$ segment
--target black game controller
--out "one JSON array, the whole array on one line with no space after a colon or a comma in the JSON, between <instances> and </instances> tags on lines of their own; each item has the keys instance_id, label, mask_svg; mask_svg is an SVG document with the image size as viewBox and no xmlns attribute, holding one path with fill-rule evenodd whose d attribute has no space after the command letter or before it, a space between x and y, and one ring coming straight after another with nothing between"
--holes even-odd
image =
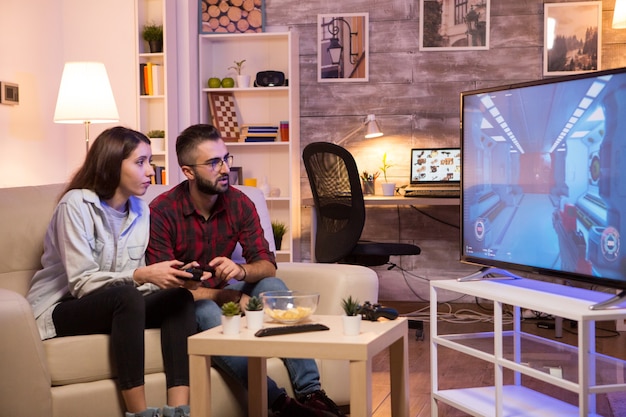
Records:
<instances>
[{"instance_id":1,"label":"black game controller","mask_svg":"<svg viewBox=\"0 0 626 417\"><path fill-rule=\"evenodd\" d=\"M381 317L391 320L395 320L398 316L398 312L394 309L389 307L384 307L379 304L372 305L369 301L366 301L360 308L358 313L361 314L363 319L371 321L377 321Z\"/></svg>"},{"instance_id":2,"label":"black game controller","mask_svg":"<svg viewBox=\"0 0 626 417\"><path fill-rule=\"evenodd\" d=\"M202 276L204 271L202 269L196 268L186 268L188 269L184 269L184 272L190 273L194 276L191 278L182 277L180 278L186 280L201 281Z\"/></svg>"}]
</instances>

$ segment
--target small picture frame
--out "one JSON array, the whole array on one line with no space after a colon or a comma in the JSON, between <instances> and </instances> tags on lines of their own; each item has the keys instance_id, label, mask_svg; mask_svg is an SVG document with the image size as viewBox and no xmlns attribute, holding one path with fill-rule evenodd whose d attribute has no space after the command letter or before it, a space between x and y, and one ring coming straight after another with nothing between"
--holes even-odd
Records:
<instances>
[{"instance_id":1,"label":"small picture frame","mask_svg":"<svg viewBox=\"0 0 626 417\"><path fill-rule=\"evenodd\" d=\"M490 24L490 0L460 1L419 0L420 14L419 25L419 50L427 51L489 50Z\"/></svg>"},{"instance_id":2,"label":"small picture frame","mask_svg":"<svg viewBox=\"0 0 626 417\"><path fill-rule=\"evenodd\" d=\"M242 185L243 183L242 167L230 167L229 178L229 185Z\"/></svg>"},{"instance_id":3,"label":"small picture frame","mask_svg":"<svg viewBox=\"0 0 626 417\"><path fill-rule=\"evenodd\" d=\"M543 75L569 75L594 71L601 69L602 1L586 1L582 2L558 3L544 3L544 38Z\"/></svg>"},{"instance_id":4,"label":"small picture frame","mask_svg":"<svg viewBox=\"0 0 626 417\"><path fill-rule=\"evenodd\" d=\"M317 18L317 29L318 35L317 50L317 68L318 82L364 82L369 80L369 13L336 13L334 14L320 14Z\"/></svg>"}]
</instances>

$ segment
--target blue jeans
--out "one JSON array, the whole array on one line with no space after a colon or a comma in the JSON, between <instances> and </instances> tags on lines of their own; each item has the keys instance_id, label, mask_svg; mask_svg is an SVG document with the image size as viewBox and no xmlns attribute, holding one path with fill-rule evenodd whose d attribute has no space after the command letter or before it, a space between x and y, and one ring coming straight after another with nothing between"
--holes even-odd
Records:
<instances>
[{"instance_id":1,"label":"blue jeans","mask_svg":"<svg viewBox=\"0 0 626 417\"><path fill-rule=\"evenodd\" d=\"M296 397L300 397L321 389L317 365L313 359L282 359L288 371ZM230 356L216 356L211 358L217 366L241 384L246 390L248 385L248 373L247 358ZM196 308L196 319L199 331L203 331L221 325L221 309L213 300L199 300L195 302ZM289 290L280 278L270 277L253 284L244 282L233 282L224 288L228 289L239 290L250 296L258 296L261 292L268 291ZM285 389L278 387L275 381L268 377L268 403L270 407L282 394L286 393Z\"/></svg>"}]
</instances>

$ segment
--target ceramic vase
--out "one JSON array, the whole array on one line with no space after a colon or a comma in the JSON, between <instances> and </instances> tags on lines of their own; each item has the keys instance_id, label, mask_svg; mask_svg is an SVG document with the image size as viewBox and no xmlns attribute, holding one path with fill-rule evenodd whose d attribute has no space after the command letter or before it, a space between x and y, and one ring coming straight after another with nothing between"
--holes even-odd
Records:
<instances>
[{"instance_id":1,"label":"ceramic vase","mask_svg":"<svg viewBox=\"0 0 626 417\"><path fill-rule=\"evenodd\" d=\"M395 194L395 190L396 186L395 183L388 183L384 182L386 183L382 183L382 188L383 196L392 196Z\"/></svg>"},{"instance_id":2,"label":"ceramic vase","mask_svg":"<svg viewBox=\"0 0 626 417\"><path fill-rule=\"evenodd\" d=\"M360 328L362 317L360 314L355 316L342 316L343 326L343 332L345 336L356 336L360 334Z\"/></svg>"},{"instance_id":3,"label":"ceramic vase","mask_svg":"<svg viewBox=\"0 0 626 417\"><path fill-rule=\"evenodd\" d=\"M246 321L246 325L248 329L252 331L256 331L262 328L265 314L263 310L253 311L247 309L245 313Z\"/></svg>"},{"instance_id":4,"label":"ceramic vase","mask_svg":"<svg viewBox=\"0 0 626 417\"><path fill-rule=\"evenodd\" d=\"M237 84L238 88L246 88L250 87L250 83L251 77L250 75L238 75L237 78Z\"/></svg>"},{"instance_id":5,"label":"ceramic vase","mask_svg":"<svg viewBox=\"0 0 626 417\"><path fill-rule=\"evenodd\" d=\"M234 316L226 316L222 315L221 320L223 332L224 335L234 335L239 334L240 330L240 325L241 317L240 315Z\"/></svg>"}]
</instances>

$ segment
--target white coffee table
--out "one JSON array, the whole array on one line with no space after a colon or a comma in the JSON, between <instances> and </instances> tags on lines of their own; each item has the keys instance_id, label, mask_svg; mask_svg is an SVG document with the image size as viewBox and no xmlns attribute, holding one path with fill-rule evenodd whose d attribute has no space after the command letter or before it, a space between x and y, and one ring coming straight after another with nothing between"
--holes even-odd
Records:
<instances>
[{"instance_id":1,"label":"white coffee table","mask_svg":"<svg viewBox=\"0 0 626 417\"><path fill-rule=\"evenodd\" d=\"M249 384L248 400L250 417L268 417L266 370L266 359L273 357L307 358L348 360L350 364L350 417L368 417L372 415L372 358L378 353L389 347L392 415L396 417L409 417L408 376L408 321L404 318L388 321L374 322L363 320L359 336L343 336L341 316L331 316L313 315L311 321L327 325L331 330L257 338L243 323L241 333L233 336L227 336L223 334L220 326L192 336L188 340L188 350L190 357L190 369L191 409L194 416L210 416L211 387L210 374L210 357L223 355L248 357L249 375ZM265 323L265 327L278 325L271 323Z\"/></svg>"}]
</instances>

